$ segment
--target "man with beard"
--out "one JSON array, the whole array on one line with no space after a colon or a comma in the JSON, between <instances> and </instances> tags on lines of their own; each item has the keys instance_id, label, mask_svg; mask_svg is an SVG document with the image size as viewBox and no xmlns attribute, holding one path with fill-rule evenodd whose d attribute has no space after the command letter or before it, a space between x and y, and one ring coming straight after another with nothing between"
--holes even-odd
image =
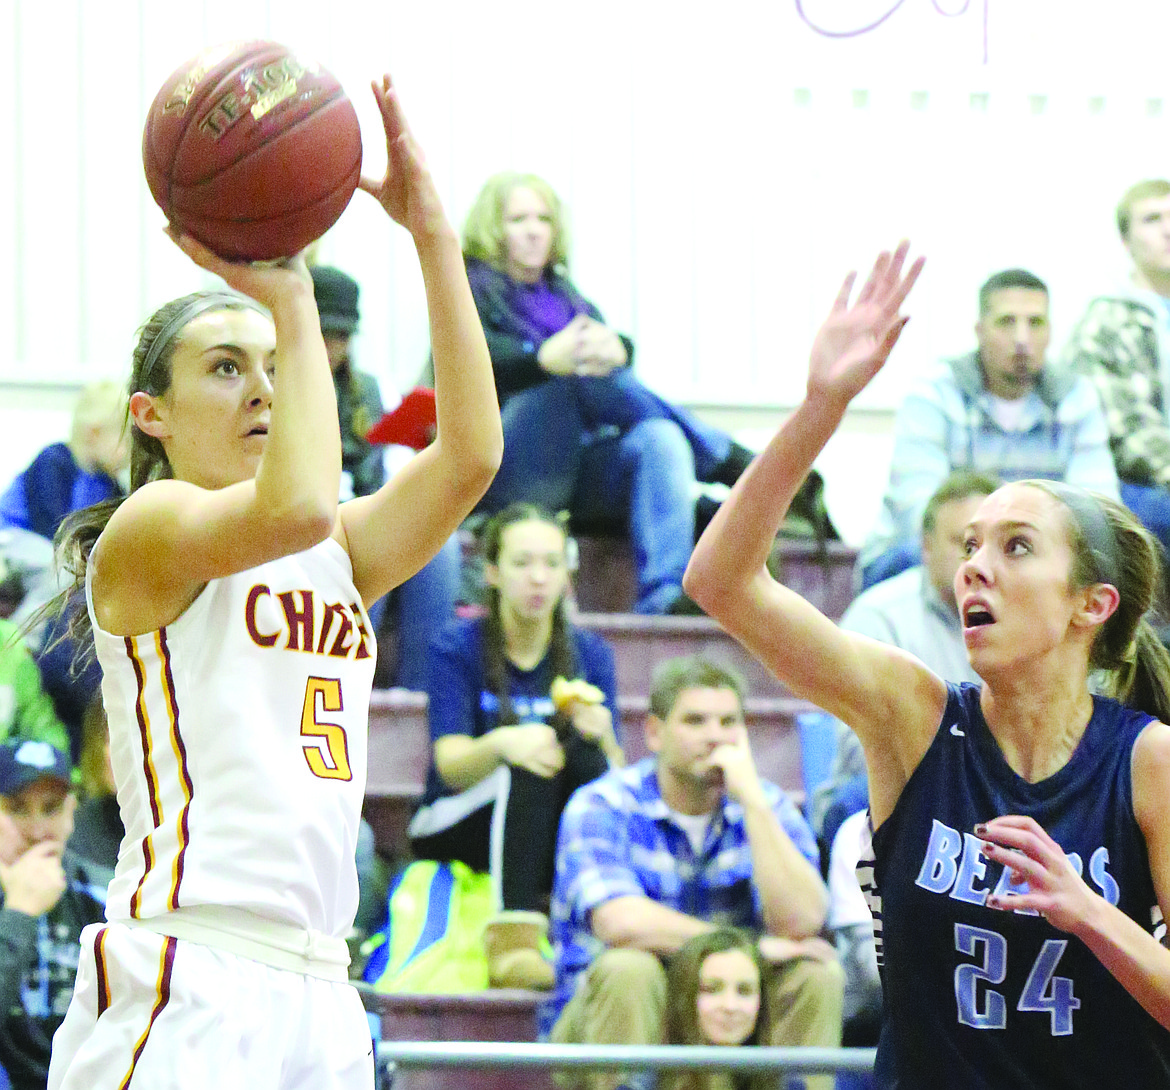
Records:
<instances>
[{"instance_id":1,"label":"man with beard","mask_svg":"<svg viewBox=\"0 0 1170 1090\"><path fill-rule=\"evenodd\" d=\"M556 952L557 986L543 1013L542 1025L558 1043L662 1044L667 980L662 964L691 936L728 924L758 934L760 953L776 968L766 997L770 1014L763 1038L769 1044L833 1047L840 1042L843 974L832 947L819 937L828 903L813 835L792 801L778 787L759 778L748 744L741 679L725 667L700 658L678 658L661 663L653 679L645 736L652 755L632 767L615 769L574 793L561 817L550 929ZM599 1072L581 1076L562 1075L563 1085L602 1090L634 1083L621 1073ZM831 1075L808 1080L808 1087L832 1086Z\"/></svg>"},{"instance_id":2,"label":"man with beard","mask_svg":"<svg viewBox=\"0 0 1170 1090\"><path fill-rule=\"evenodd\" d=\"M920 562L918 531L928 499L949 473L959 468L987 473L1005 483L1036 478L1058 480L1118 498L1118 482L1108 444L1108 430L1099 397L1088 379L1045 359L1049 340L1049 297L1046 283L1025 269L1009 269L992 275L980 288L976 351L935 364L912 383L896 415L889 485L876 528L857 561L862 590Z\"/></svg>"}]
</instances>

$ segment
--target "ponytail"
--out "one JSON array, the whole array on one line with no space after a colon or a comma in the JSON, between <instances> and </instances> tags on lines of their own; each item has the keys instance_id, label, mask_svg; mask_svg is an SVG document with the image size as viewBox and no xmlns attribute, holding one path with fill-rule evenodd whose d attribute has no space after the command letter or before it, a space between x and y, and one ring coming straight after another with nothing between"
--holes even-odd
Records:
<instances>
[{"instance_id":1,"label":"ponytail","mask_svg":"<svg viewBox=\"0 0 1170 1090\"><path fill-rule=\"evenodd\" d=\"M1069 538L1074 560L1070 578L1073 587L1085 587L1101 582L1113 584L1119 593L1118 606L1098 631L1090 650L1089 668L1108 673L1103 690L1126 705L1170 724L1170 654L1150 620L1162 595L1163 553L1158 542L1127 508L1110 498L1055 482L1036 480L1021 482L1044 491L1064 505L1069 514Z\"/></svg>"},{"instance_id":2,"label":"ponytail","mask_svg":"<svg viewBox=\"0 0 1170 1090\"><path fill-rule=\"evenodd\" d=\"M1147 713L1161 721L1170 723L1170 652L1150 622L1143 618L1139 623L1132 647L1132 655L1115 671L1112 695L1130 708Z\"/></svg>"}]
</instances>

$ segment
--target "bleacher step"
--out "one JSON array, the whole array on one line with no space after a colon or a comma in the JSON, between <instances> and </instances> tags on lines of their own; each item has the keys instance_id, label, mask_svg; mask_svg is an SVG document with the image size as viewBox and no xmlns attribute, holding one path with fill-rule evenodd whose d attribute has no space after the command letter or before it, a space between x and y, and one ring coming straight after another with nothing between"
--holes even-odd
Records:
<instances>
[{"instance_id":1,"label":"bleacher step","mask_svg":"<svg viewBox=\"0 0 1170 1090\"><path fill-rule=\"evenodd\" d=\"M443 995L413 994L382 994L364 986L360 990L366 1010L378 1016L383 1040L535 1042L536 1038L536 1008L545 995L537 992L496 989L467 994ZM545 1072L526 1071L521 1074L504 1069L478 1070L443 1068L402 1069L394 1073L393 1090L513 1090L522 1085L528 1090L552 1090L554 1084Z\"/></svg>"}]
</instances>

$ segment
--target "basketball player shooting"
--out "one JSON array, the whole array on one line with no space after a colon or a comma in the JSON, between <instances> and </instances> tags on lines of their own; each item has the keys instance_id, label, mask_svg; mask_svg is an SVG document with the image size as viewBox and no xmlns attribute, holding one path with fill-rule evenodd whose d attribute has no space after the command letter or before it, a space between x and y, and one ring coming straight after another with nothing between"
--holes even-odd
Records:
<instances>
[{"instance_id":1,"label":"basketball player shooting","mask_svg":"<svg viewBox=\"0 0 1170 1090\"><path fill-rule=\"evenodd\" d=\"M374 1084L372 1046L362 1003L348 982L346 942L358 901L355 848L366 777L367 716L376 649L366 607L433 557L487 488L501 457L502 437L489 357L464 271L460 248L388 77L373 87L385 130L388 164L384 178L362 178L361 186L413 237L426 290L436 371L437 438L379 491L339 506L340 441L333 387L309 278L299 257L271 269L228 263L185 236L177 240L187 254L234 290L189 295L165 305L144 326L134 355L130 391L133 456L131 495L116 508L89 509L64 544L87 600L110 726L112 764L127 831L108 901L108 923L84 932L76 992L55 1044L48 1085L56 1090L102 1090L130 1086L189 1090L221 1084L287 1090L304 1087L367 1090Z\"/></svg>"}]
</instances>

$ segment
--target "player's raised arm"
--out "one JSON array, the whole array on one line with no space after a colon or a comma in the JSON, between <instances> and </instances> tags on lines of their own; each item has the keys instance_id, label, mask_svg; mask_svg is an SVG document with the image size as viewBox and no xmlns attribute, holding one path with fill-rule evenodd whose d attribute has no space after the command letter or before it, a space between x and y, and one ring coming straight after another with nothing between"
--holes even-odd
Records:
<instances>
[{"instance_id":1,"label":"player's raised arm","mask_svg":"<svg viewBox=\"0 0 1170 1090\"><path fill-rule=\"evenodd\" d=\"M851 400L883 366L906 321L899 311L922 267L921 257L905 269L908 246L905 242L893 254L881 253L855 300L850 302L855 278L850 273L813 344L805 398L736 485L696 547L683 583L688 593L796 693L839 715L863 734L869 724L885 722L889 707L924 686L934 695L927 702L922 731L934 731L945 700L943 684L902 653L841 631L815 608L769 576L765 562L779 526L797 490L817 456L839 424Z\"/></svg>"},{"instance_id":2,"label":"player's raised arm","mask_svg":"<svg viewBox=\"0 0 1170 1090\"><path fill-rule=\"evenodd\" d=\"M427 300L434 360L437 427L436 440L376 493L342 505L341 532L353 562L355 583L369 603L422 568L483 496L499 465L503 447L499 410L487 347L467 280L458 236L446 216L421 151L407 123L388 75L373 87L385 125L389 163L384 179L363 178L360 187L377 198L389 215L411 233L418 254Z\"/></svg>"}]
</instances>

